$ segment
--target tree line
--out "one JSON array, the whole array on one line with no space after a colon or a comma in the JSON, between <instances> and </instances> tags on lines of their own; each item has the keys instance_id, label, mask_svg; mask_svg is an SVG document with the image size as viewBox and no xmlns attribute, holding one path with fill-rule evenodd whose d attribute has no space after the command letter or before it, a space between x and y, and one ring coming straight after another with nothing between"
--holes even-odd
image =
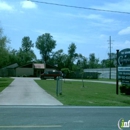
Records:
<instances>
[{"instance_id":1,"label":"tree line","mask_svg":"<svg viewBox=\"0 0 130 130\"><path fill-rule=\"evenodd\" d=\"M63 49L58 50L54 52L53 50L54 50L57 44L56 45L56 40L53 39L53 36L50 35L52 34L46 33L39 36L38 36L35 43L33 43L29 36L24 36L21 41L21 46L18 50L14 49L11 48L9 44L11 43L7 36L3 35L3 31L1 27L0 29L0 68L4 67L11 64L16 63L21 66L26 64L30 62L34 62L43 63L49 64L53 66L57 66L60 70L67 69L71 71L80 70L82 67L82 69L87 68L94 68L111 67L109 66L113 67L115 66L114 63L116 57L115 53L111 53L112 61L111 59L111 63L109 59L110 54L108 54L108 59L103 59L100 63L99 58L98 59L95 55L95 53L91 53L88 58L84 56L80 53L81 54L76 53L76 50L77 48L75 43L71 43L68 47L68 51L66 55L63 50ZM33 50L34 46L35 47L38 49L41 56L41 59L38 59Z\"/></svg>"}]
</instances>

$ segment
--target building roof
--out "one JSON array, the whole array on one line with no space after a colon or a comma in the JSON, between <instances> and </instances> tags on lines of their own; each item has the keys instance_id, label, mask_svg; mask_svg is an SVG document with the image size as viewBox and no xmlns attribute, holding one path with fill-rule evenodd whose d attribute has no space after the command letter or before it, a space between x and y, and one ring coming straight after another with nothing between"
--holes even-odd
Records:
<instances>
[{"instance_id":1,"label":"building roof","mask_svg":"<svg viewBox=\"0 0 130 130\"><path fill-rule=\"evenodd\" d=\"M13 64L12 64L1 69L13 69L19 66L17 65L19 64L15 63Z\"/></svg>"},{"instance_id":2,"label":"building roof","mask_svg":"<svg viewBox=\"0 0 130 130\"><path fill-rule=\"evenodd\" d=\"M33 64L35 69L45 69L45 64L41 64L35 63Z\"/></svg>"}]
</instances>

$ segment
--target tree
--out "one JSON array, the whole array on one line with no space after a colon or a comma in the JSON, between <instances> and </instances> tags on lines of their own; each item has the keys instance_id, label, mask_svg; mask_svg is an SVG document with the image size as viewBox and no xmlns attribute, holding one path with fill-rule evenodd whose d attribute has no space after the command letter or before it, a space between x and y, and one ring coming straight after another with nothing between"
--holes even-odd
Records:
<instances>
[{"instance_id":1,"label":"tree","mask_svg":"<svg viewBox=\"0 0 130 130\"><path fill-rule=\"evenodd\" d=\"M3 36L3 32L1 27L0 30L0 68L4 67L4 66L8 65L9 59L9 49L7 45L7 43L10 43L9 39L5 36Z\"/></svg>"},{"instance_id":2,"label":"tree","mask_svg":"<svg viewBox=\"0 0 130 130\"><path fill-rule=\"evenodd\" d=\"M24 37L23 36L21 48L18 50L17 55L17 61L19 65L21 65L25 64L29 62L31 62L35 60L36 60L36 56L33 51L32 49L34 46L34 45L28 36Z\"/></svg>"},{"instance_id":3,"label":"tree","mask_svg":"<svg viewBox=\"0 0 130 130\"><path fill-rule=\"evenodd\" d=\"M28 37L24 37L22 40L22 49L24 52L28 52L32 50L30 49L35 46L34 45L30 39L30 37L26 36Z\"/></svg>"},{"instance_id":4,"label":"tree","mask_svg":"<svg viewBox=\"0 0 130 130\"><path fill-rule=\"evenodd\" d=\"M77 63L78 67L78 68L82 68L83 69L88 68L88 63L87 58L82 55L83 54L78 54L77 61L76 65Z\"/></svg>"},{"instance_id":5,"label":"tree","mask_svg":"<svg viewBox=\"0 0 130 130\"><path fill-rule=\"evenodd\" d=\"M13 49L14 50L10 50L9 53L9 64L11 64L18 63L17 50Z\"/></svg>"},{"instance_id":6,"label":"tree","mask_svg":"<svg viewBox=\"0 0 130 130\"><path fill-rule=\"evenodd\" d=\"M115 53L111 53L111 56L110 53L108 53L108 59L103 59L101 62L101 66L103 67L107 67L105 68L110 67L115 67L116 66L115 62L116 64L116 54ZM110 61L110 55L111 57L111 64Z\"/></svg>"},{"instance_id":7,"label":"tree","mask_svg":"<svg viewBox=\"0 0 130 130\"><path fill-rule=\"evenodd\" d=\"M95 54L93 53L92 52L89 56L89 68L98 68L99 63L98 65L99 62L99 59L95 57Z\"/></svg>"},{"instance_id":8,"label":"tree","mask_svg":"<svg viewBox=\"0 0 130 130\"><path fill-rule=\"evenodd\" d=\"M36 44L36 48L40 50L40 53L42 57L43 62L45 62L46 63L50 57L50 53L51 54L53 49L55 48L56 44L56 42L53 38L49 33L46 33L42 35L37 38Z\"/></svg>"},{"instance_id":9,"label":"tree","mask_svg":"<svg viewBox=\"0 0 130 130\"><path fill-rule=\"evenodd\" d=\"M52 53L52 56L48 62L49 64L58 65L57 67L60 69L64 67L65 67L66 58L65 54L64 54L62 49L61 49L57 51Z\"/></svg>"},{"instance_id":10,"label":"tree","mask_svg":"<svg viewBox=\"0 0 130 130\"><path fill-rule=\"evenodd\" d=\"M76 59L78 55L76 52L76 47L75 43L71 43L68 48L68 54L67 65L67 69L68 67L71 71L72 70L74 62Z\"/></svg>"}]
</instances>

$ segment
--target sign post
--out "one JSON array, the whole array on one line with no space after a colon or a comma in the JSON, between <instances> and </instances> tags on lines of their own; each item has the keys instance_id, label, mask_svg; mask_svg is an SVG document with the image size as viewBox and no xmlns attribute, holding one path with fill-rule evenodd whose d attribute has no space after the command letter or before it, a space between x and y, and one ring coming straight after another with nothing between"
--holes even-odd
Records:
<instances>
[{"instance_id":1,"label":"sign post","mask_svg":"<svg viewBox=\"0 0 130 130\"><path fill-rule=\"evenodd\" d=\"M118 95L119 82L118 81L118 60L119 50L117 50L117 54L116 63L116 94Z\"/></svg>"}]
</instances>

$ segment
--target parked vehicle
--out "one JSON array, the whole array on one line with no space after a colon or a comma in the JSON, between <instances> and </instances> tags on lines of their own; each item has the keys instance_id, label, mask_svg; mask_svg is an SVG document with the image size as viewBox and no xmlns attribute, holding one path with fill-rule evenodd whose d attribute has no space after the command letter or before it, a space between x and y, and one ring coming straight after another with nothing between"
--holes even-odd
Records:
<instances>
[{"instance_id":1,"label":"parked vehicle","mask_svg":"<svg viewBox=\"0 0 130 130\"><path fill-rule=\"evenodd\" d=\"M49 72L45 72L40 75L40 78L43 79L55 79L59 76L63 77L61 76L63 75L61 71L57 71L53 72L51 71L47 71Z\"/></svg>"}]
</instances>

